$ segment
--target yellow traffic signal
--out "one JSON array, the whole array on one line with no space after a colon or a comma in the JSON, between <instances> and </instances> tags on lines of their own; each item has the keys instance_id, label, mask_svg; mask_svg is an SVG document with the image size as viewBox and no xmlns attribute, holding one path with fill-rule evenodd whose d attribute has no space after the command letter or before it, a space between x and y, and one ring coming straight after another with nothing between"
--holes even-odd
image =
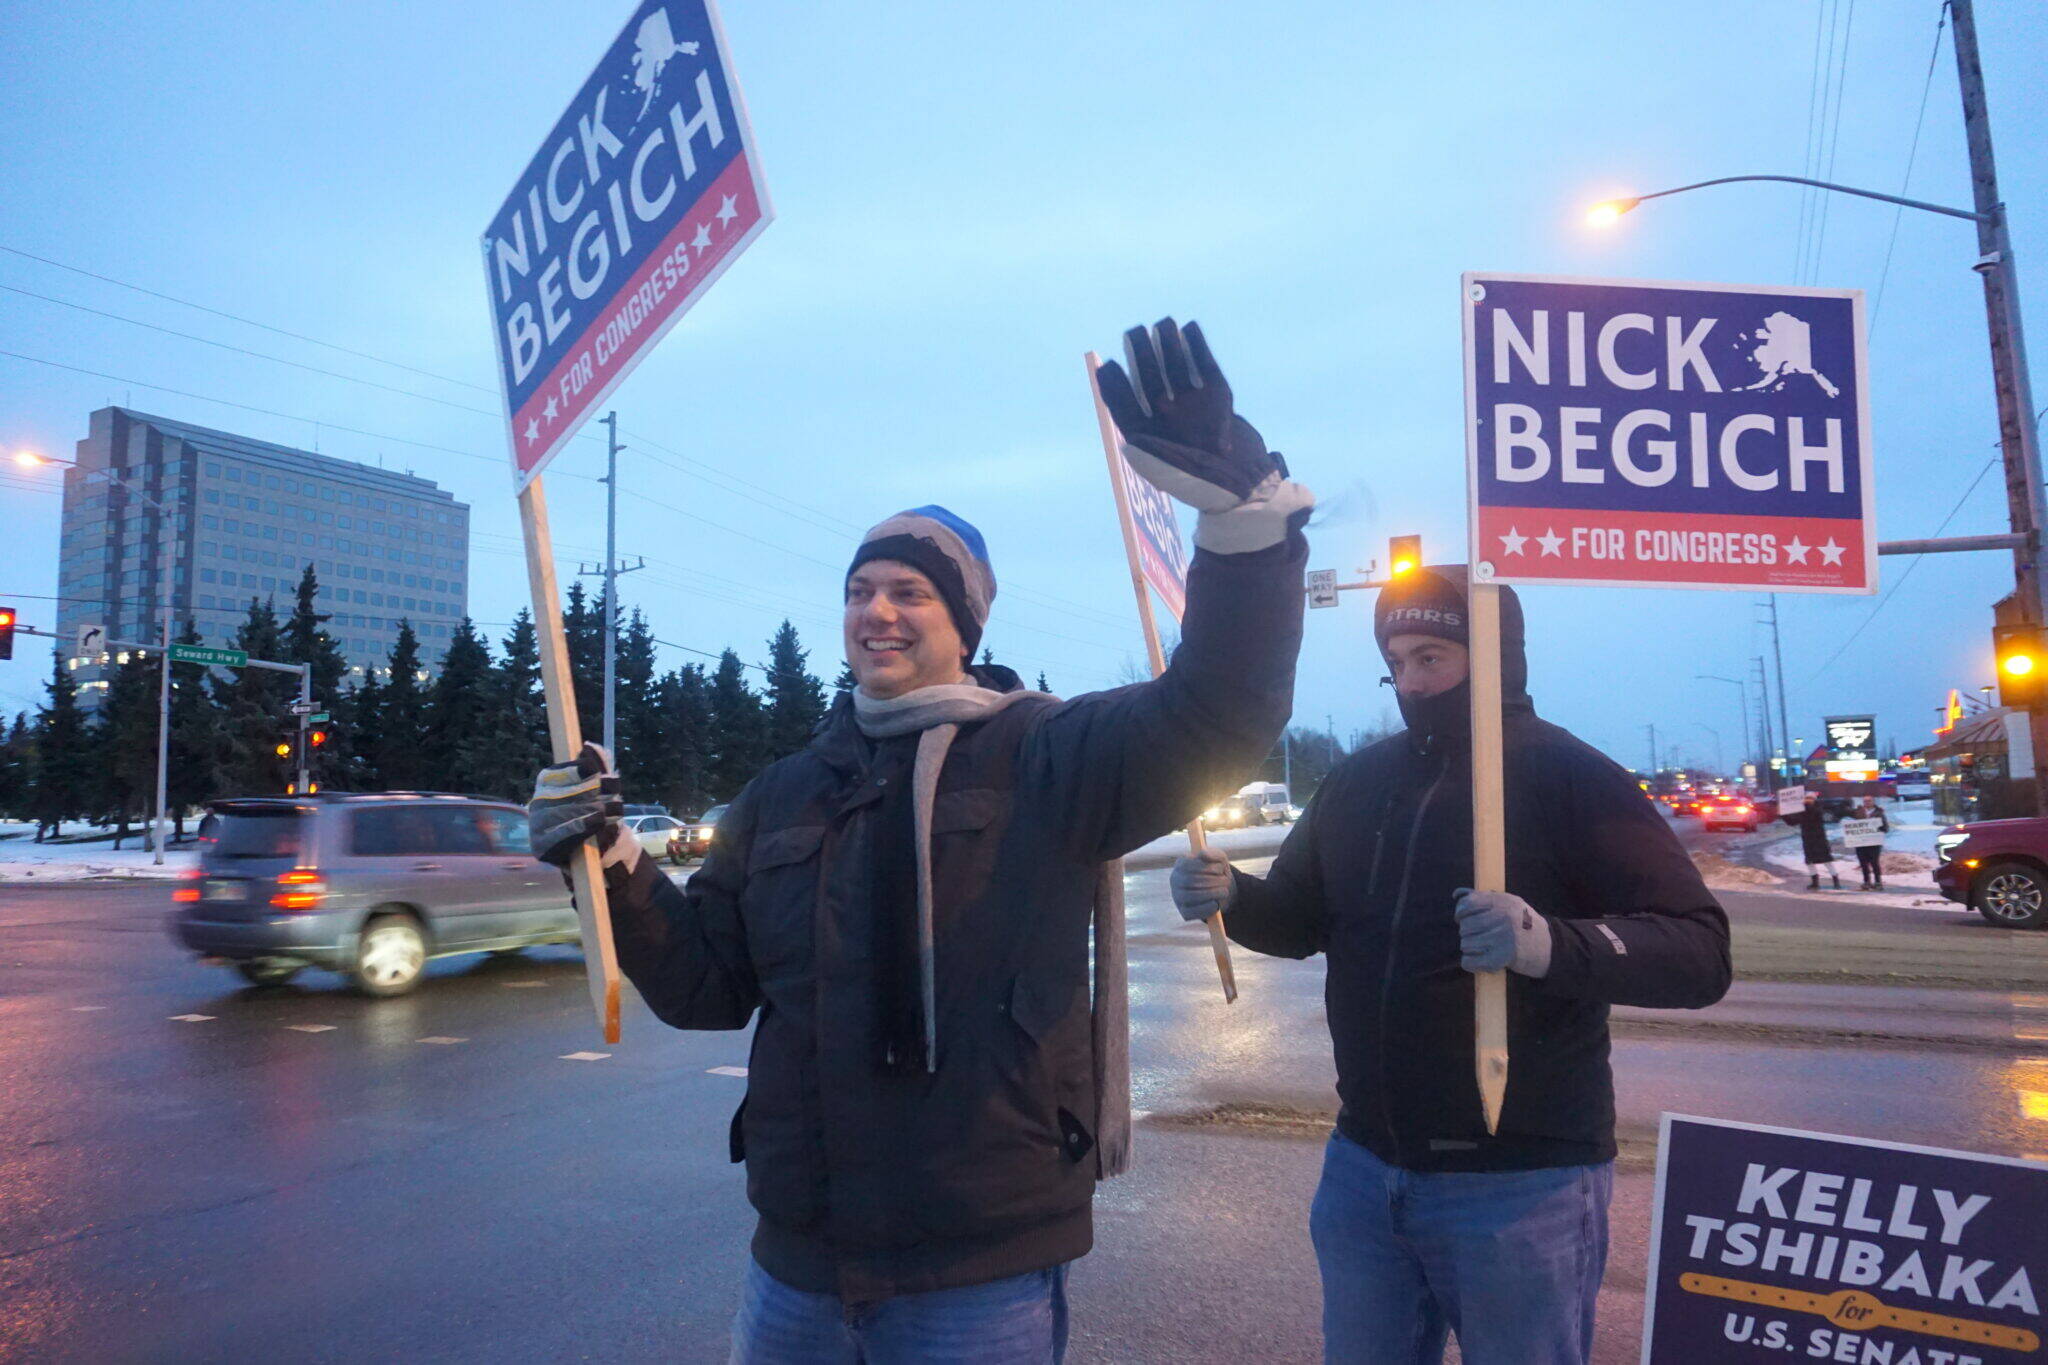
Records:
<instances>
[{"instance_id":1,"label":"yellow traffic signal","mask_svg":"<svg viewBox=\"0 0 2048 1365\"><path fill-rule=\"evenodd\" d=\"M292 752L292 747L289 743L281 742L275 746L274 751L275 755L280 758L287 758L291 756Z\"/></svg>"},{"instance_id":2,"label":"yellow traffic signal","mask_svg":"<svg viewBox=\"0 0 2048 1365\"><path fill-rule=\"evenodd\" d=\"M1389 543L1389 578L1397 578L1422 567L1422 548L1420 535L1391 536Z\"/></svg>"},{"instance_id":3,"label":"yellow traffic signal","mask_svg":"<svg viewBox=\"0 0 2048 1365\"><path fill-rule=\"evenodd\" d=\"M1994 627L1994 649L2002 703L2008 707L2039 708L2048 697L2048 638L2041 627L2030 625Z\"/></svg>"}]
</instances>

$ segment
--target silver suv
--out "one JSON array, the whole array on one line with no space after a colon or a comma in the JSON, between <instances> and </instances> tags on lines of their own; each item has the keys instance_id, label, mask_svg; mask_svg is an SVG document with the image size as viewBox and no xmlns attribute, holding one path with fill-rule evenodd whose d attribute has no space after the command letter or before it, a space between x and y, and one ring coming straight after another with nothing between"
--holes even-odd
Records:
<instances>
[{"instance_id":1,"label":"silver suv","mask_svg":"<svg viewBox=\"0 0 2048 1365\"><path fill-rule=\"evenodd\" d=\"M578 942L578 922L561 873L531 856L526 813L519 806L454 795L373 793L216 801L202 823L200 863L174 893L173 936L184 947L230 966L253 984L281 984L309 965L343 972L366 994L392 997L415 987L429 958L480 951L509 952L529 945Z\"/></svg>"}]
</instances>

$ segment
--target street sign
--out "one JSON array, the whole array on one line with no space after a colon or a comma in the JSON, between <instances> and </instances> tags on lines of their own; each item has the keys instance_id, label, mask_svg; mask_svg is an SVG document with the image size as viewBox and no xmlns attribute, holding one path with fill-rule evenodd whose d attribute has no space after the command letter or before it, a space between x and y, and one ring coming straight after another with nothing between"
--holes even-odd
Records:
<instances>
[{"instance_id":1,"label":"street sign","mask_svg":"<svg viewBox=\"0 0 2048 1365\"><path fill-rule=\"evenodd\" d=\"M100 623L85 623L77 627L75 652L77 656L91 658L105 651L106 634L104 624Z\"/></svg>"},{"instance_id":2,"label":"street sign","mask_svg":"<svg viewBox=\"0 0 2048 1365\"><path fill-rule=\"evenodd\" d=\"M1860 291L1466 274L1463 290L1471 551L1477 581L1540 583L1833 593L1874 593L1877 575L1862 296Z\"/></svg>"},{"instance_id":3,"label":"street sign","mask_svg":"<svg viewBox=\"0 0 2048 1365\"><path fill-rule=\"evenodd\" d=\"M2040 1360L2040 1292L2048 1270L2048 1163L1668 1114L1662 1117L1644 1318L1643 1361L1712 1365L1779 1358L1996 1365Z\"/></svg>"},{"instance_id":4,"label":"street sign","mask_svg":"<svg viewBox=\"0 0 2048 1365\"><path fill-rule=\"evenodd\" d=\"M172 662L177 662L239 668L248 665L248 656L246 651L175 643L170 646L169 657Z\"/></svg>"},{"instance_id":5,"label":"street sign","mask_svg":"<svg viewBox=\"0 0 2048 1365\"><path fill-rule=\"evenodd\" d=\"M712 0L642 0L526 168L483 235L482 247L518 488L526 484L772 218L743 105Z\"/></svg>"},{"instance_id":6,"label":"street sign","mask_svg":"<svg viewBox=\"0 0 2048 1365\"><path fill-rule=\"evenodd\" d=\"M1336 570L1311 570L1306 573L1306 586L1310 608L1321 608L1336 607L1339 603L1339 594L1336 582Z\"/></svg>"},{"instance_id":7,"label":"street sign","mask_svg":"<svg viewBox=\"0 0 2048 1365\"><path fill-rule=\"evenodd\" d=\"M329 723L331 718L329 713L325 711L317 711L310 714L307 718L309 724L324 724Z\"/></svg>"},{"instance_id":8,"label":"street sign","mask_svg":"<svg viewBox=\"0 0 2048 1365\"><path fill-rule=\"evenodd\" d=\"M308 702L293 702L290 708L292 714L300 716L311 716L315 710L315 704Z\"/></svg>"}]
</instances>

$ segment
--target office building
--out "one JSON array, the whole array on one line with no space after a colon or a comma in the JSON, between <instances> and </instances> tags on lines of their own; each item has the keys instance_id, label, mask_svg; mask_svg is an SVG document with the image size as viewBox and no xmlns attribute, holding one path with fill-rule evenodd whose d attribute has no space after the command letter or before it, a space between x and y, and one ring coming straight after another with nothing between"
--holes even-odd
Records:
<instances>
[{"instance_id":1,"label":"office building","mask_svg":"<svg viewBox=\"0 0 2048 1365\"><path fill-rule=\"evenodd\" d=\"M110 640L156 641L164 537L159 511L118 482L91 477L106 468L172 513L175 631L190 616L208 644L230 645L253 599L273 601L281 621L289 615L304 565L314 565L327 624L355 671L385 667L401 620L411 621L427 665L438 662L466 608L469 509L427 479L110 406L91 413L89 435L77 444L77 466L66 471L59 578L61 636L70 642L81 624L103 624ZM104 684L97 659L73 663L87 700Z\"/></svg>"}]
</instances>

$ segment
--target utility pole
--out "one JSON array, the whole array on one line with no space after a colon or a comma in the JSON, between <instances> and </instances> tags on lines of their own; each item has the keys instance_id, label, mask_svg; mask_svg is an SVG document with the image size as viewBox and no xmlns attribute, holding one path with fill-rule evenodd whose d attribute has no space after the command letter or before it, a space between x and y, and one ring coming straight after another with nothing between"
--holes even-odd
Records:
<instances>
[{"instance_id":1,"label":"utility pole","mask_svg":"<svg viewBox=\"0 0 2048 1365\"><path fill-rule=\"evenodd\" d=\"M1653 723L1645 726L1648 734L1650 765L1650 773L1653 781L1660 770L1656 744L1656 730Z\"/></svg>"},{"instance_id":2,"label":"utility pole","mask_svg":"<svg viewBox=\"0 0 2048 1365\"><path fill-rule=\"evenodd\" d=\"M617 580L621 574L646 567L644 555L632 566L620 566L616 549L617 475L617 455L625 448L618 442L616 410L608 412L600 421L608 428L608 452L607 475L601 480L607 487L606 546L604 566L587 568L579 563L578 576L599 575L603 582L604 614L603 658L604 662L602 744L616 763L616 646L619 614Z\"/></svg>"},{"instance_id":3,"label":"utility pole","mask_svg":"<svg viewBox=\"0 0 2048 1365\"><path fill-rule=\"evenodd\" d=\"M1772 647L1777 677L1778 716L1780 736L1787 746L1786 757L1788 771L1795 757L1790 750L1791 741L1785 689L1778 607L1775 594L1770 594L1767 599L1770 615L1769 621L1772 637ZM1766 690L1766 703L1769 698Z\"/></svg>"},{"instance_id":4,"label":"utility pole","mask_svg":"<svg viewBox=\"0 0 2048 1365\"><path fill-rule=\"evenodd\" d=\"M1769 677L1763 656L1759 655L1752 658L1759 675L1760 701L1758 710L1764 757L1763 778L1764 788L1768 793L1778 788L1777 771L1773 763L1774 747L1768 706L1769 686Z\"/></svg>"},{"instance_id":5,"label":"utility pole","mask_svg":"<svg viewBox=\"0 0 2048 1365\"><path fill-rule=\"evenodd\" d=\"M2025 348L2016 267L2005 206L1999 194L1983 76L1975 28L1973 0L1949 0L1978 230L1979 261L1974 265L1983 283L2011 529L2025 539L2014 547L2015 593L2023 624L2040 625L2044 621L2039 562L2044 522L2048 522L2033 396ZM2048 717L2036 708L2029 715L2035 755L2048 757ZM2035 787L2038 811L2048 815L2048 782L2040 778L2037 759Z\"/></svg>"}]
</instances>

